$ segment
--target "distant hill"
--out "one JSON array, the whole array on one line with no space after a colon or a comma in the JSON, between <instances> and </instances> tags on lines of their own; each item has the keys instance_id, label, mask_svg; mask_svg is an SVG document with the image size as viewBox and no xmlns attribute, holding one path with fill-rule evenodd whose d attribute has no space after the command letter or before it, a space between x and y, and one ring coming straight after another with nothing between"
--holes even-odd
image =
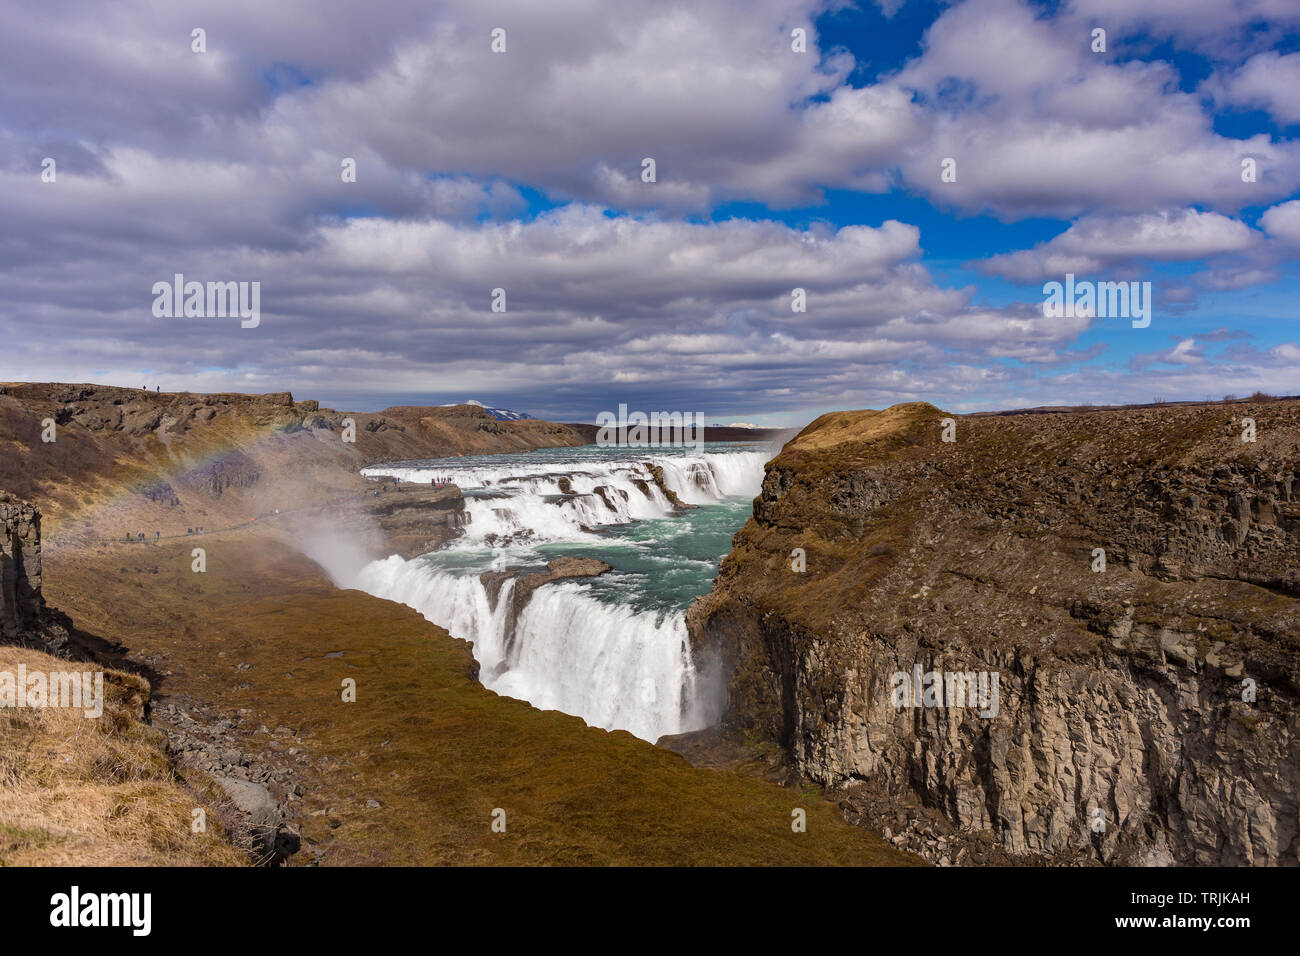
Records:
<instances>
[{"instance_id":1,"label":"distant hill","mask_svg":"<svg viewBox=\"0 0 1300 956\"><path fill-rule=\"evenodd\" d=\"M475 406L481 408L498 421L535 420L534 416L524 413L511 410L487 406L480 402L472 399L461 403L448 403L439 407L452 407L462 404Z\"/></svg>"},{"instance_id":2,"label":"distant hill","mask_svg":"<svg viewBox=\"0 0 1300 956\"><path fill-rule=\"evenodd\" d=\"M750 441L754 442L771 441L791 437L798 431L794 429L737 427L730 426L706 425L703 430L705 442L741 442ZM600 427L594 424L576 423L566 423L566 427L580 435L589 443L595 443ZM625 440L626 436L625 432L620 434L620 441Z\"/></svg>"}]
</instances>

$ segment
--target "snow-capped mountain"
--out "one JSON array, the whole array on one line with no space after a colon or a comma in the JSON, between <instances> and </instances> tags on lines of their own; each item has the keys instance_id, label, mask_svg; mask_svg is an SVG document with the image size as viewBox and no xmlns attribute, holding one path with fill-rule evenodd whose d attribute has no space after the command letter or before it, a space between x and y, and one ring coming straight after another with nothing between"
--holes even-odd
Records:
<instances>
[{"instance_id":1,"label":"snow-capped mountain","mask_svg":"<svg viewBox=\"0 0 1300 956\"><path fill-rule=\"evenodd\" d=\"M465 402L447 403L442 407L448 407L458 404L465 404L477 406L482 408L496 419L502 421L529 420L534 419L531 415L506 409L487 406L477 400L466 400Z\"/></svg>"}]
</instances>

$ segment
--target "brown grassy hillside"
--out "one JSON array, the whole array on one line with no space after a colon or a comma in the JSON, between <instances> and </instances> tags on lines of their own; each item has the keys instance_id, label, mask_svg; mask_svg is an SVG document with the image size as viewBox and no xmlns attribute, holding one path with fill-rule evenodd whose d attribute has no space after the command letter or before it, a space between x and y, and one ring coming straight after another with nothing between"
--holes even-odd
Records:
<instances>
[{"instance_id":1,"label":"brown grassy hillside","mask_svg":"<svg viewBox=\"0 0 1300 956\"><path fill-rule=\"evenodd\" d=\"M184 533L187 528L228 526L277 509L284 511L356 492L363 484L357 470L380 461L513 451L580 444L583 440L564 426L540 421L498 422L478 406L400 407L377 413L337 412L311 401L295 402L287 392L269 395L166 393L92 385L0 384L0 488L38 504L45 516L47 532L116 538L130 531ZM55 442L42 442L43 422L55 422ZM355 443L343 441L346 419L355 424Z\"/></svg>"}]
</instances>

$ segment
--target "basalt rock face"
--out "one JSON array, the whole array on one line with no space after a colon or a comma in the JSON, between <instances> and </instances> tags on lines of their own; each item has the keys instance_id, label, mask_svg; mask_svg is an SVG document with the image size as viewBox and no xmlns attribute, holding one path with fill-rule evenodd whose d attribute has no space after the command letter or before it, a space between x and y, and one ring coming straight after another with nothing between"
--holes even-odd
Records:
<instances>
[{"instance_id":1,"label":"basalt rock face","mask_svg":"<svg viewBox=\"0 0 1300 956\"><path fill-rule=\"evenodd\" d=\"M1007 854L1134 863L1297 865L1300 840L1300 402L1108 410L1067 414L957 417L924 404L823 416L798 435L768 467L763 489L714 586L687 614L697 656L717 659L729 681L724 723L728 731L778 740L794 770L817 783L915 803L973 840L993 841ZM995 707L907 693L919 671L997 676ZM1255 420L1255 442L1244 442L1243 418ZM952 418L956 441L943 442L943 420Z\"/></svg>"},{"instance_id":2,"label":"basalt rock face","mask_svg":"<svg viewBox=\"0 0 1300 956\"><path fill-rule=\"evenodd\" d=\"M36 624L43 610L40 589L41 564L40 559L40 518L36 507L0 492L0 634L7 640L12 640Z\"/></svg>"},{"instance_id":3,"label":"basalt rock face","mask_svg":"<svg viewBox=\"0 0 1300 956\"><path fill-rule=\"evenodd\" d=\"M411 484L398 484L380 480L377 494L372 498L363 499L367 513L375 519L382 533L384 555L395 553L408 560L437 549L463 534L467 521L464 498L458 486L430 487Z\"/></svg>"},{"instance_id":4,"label":"basalt rock face","mask_svg":"<svg viewBox=\"0 0 1300 956\"><path fill-rule=\"evenodd\" d=\"M261 478L261 469L246 455L237 451L231 451L189 472L183 477L186 483L214 498L220 498L223 492L229 489L248 489L257 484Z\"/></svg>"},{"instance_id":5,"label":"basalt rock face","mask_svg":"<svg viewBox=\"0 0 1300 956\"><path fill-rule=\"evenodd\" d=\"M41 592L41 546L40 513L34 506L4 492L0 492L0 641L34 646L51 653L65 654L68 646L68 633L62 616L46 608Z\"/></svg>"}]
</instances>

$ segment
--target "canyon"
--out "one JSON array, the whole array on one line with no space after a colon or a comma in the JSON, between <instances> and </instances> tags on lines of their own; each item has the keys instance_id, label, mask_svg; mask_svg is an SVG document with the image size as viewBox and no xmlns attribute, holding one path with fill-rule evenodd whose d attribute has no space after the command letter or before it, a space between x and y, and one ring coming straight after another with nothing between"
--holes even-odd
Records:
<instances>
[{"instance_id":1,"label":"canyon","mask_svg":"<svg viewBox=\"0 0 1300 956\"><path fill-rule=\"evenodd\" d=\"M1273 400L956 416L924 403L824 415L787 442L763 470L761 489L710 590L691 604L682 624L605 609L572 589L609 577L591 531L666 515L695 515L739 480L738 461L636 457L603 463L554 455L584 442L578 430L542 421L499 422L474 405L346 414L281 395L165 395L96 385L0 385L0 649L29 668L71 657L105 665L110 714L127 737L92 737L71 781L39 758L8 769L20 786L0 796L0 859L223 863L246 859L297 864L473 862L814 862L978 864L1296 865L1300 763L1300 400ZM712 714L709 727L643 740L490 692L476 657L498 642L502 663L546 646L545 619L568 601L588 622L688 642L691 675L718 675L708 686L667 664L670 708ZM181 827L195 803L212 809L211 839L194 843L96 820L90 837L69 830L77 806L164 809ZM900 673L995 675L996 708L890 699ZM430 571L414 559L457 542L525 554L455 580L467 597L432 600ZM55 753L67 729L4 719L8 753ZM506 802L520 809L539 841L495 844L479 818ZM371 703L358 721L321 693L361 667ZM125 777L101 779L96 747L129 746ZM563 555L527 550L559 523L581 548ZM450 456L459 482L433 487L417 461ZM789 807L800 805L818 822L806 841L790 841ZM374 594L336 586L369 562ZM429 620L385 596L416 606L480 608ZM32 815L41 793L63 793L61 816ZM315 534L350 542L343 556L312 546ZM202 543L209 571L191 573L191 549ZM659 710L647 727L675 725L674 714ZM57 441L40 441L44 420L58 423ZM654 837L628 842L627 820ZM145 545L124 537L137 529L155 532Z\"/></svg>"},{"instance_id":2,"label":"canyon","mask_svg":"<svg viewBox=\"0 0 1300 956\"><path fill-rule=\"evenodd\" d=\"M170 395L92 385L0 384L0 480L23 494L5 498L6 612L16 625L0 642L0 668L56 669L58 659L31 644L36 608L67 623L67 655L105 669L106 719L88 724L57 709L0 714L0 864L148 865L757 864L917 865L918 859L847 823L833 804L744 772L695 767L646 741L487 690L468 641L397 603L334 584L331 578L385 553L398 561L463 534L469 511L487 521L491 499L471 502L456 488L369 481L359 471L379 462L581 445L583 440L563 425L534 421L500 422L473 406L391 409L375 414L334 412L287 395ZM573 512L627 507L621 494L571 491L561 496ZM547 571L558 579L599 569L588 562L562 561ZM648 469L636 496L668 500ZM342 680L355 679L363 706L339 699ZM501 589L540 584L532 571L509 577ZM492 830L495 807L509 813L509 837ZM55 442L40 441L47 418L58 422ZM807 830L794 832L791 813L806 814ZM356 426L356 443L342 441L348 417ZM205 554L205 572L194 573L196 544ZM206 812L206 830L192 830L195 810Z\"/></svg>"}]
</instances>

